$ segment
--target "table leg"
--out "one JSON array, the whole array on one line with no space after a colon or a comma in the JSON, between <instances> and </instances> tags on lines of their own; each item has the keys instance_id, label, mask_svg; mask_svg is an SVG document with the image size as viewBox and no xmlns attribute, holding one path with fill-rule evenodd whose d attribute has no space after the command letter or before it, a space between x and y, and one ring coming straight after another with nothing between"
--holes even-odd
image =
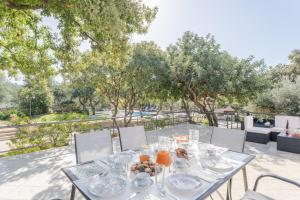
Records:
<instances>
[{"instance_id":1,"label":"table leg","mask_svg":"<svg viewBox=\"0 0 300 200\"><path fill-rule=\"evenodd\" d=\"M248 191L248 181L247 176L246 167L245 167L242 169L243 173L244 184L245 192Z\"/></svg>"},{"instance_id":2,"label":"table leg","mask_svg":"<svg viewBox=\"0 0 300 200\"><path fill-rule=\"evenodd\" d=\"M229 179L228 183L227 184L227 191L226 200L232 200L232 193L231 195L232 187L232 179Z\"/></svg>"},{"instance_id":3,"label":"table leg","mask_svg":"<svg viewBox=\"0 0 300 200\"><path fill-rule=\"evenodd\" d=\"M71 195L70 200L74 200L75 198L75 194L76 188L73 184L72 186Z\"/></svg>"}]
</instances>

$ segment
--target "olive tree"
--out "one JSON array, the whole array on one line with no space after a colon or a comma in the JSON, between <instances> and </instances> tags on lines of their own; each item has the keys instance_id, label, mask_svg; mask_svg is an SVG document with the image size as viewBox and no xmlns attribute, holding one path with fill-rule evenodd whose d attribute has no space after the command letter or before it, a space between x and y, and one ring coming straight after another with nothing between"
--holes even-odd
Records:
<instances>
[{"instance_id":1,"label":"olive tree","mask_svg":"<svg viewBox=\"0 0 300 200\"><path fill-rule=\"evenodd\" d=\"M231 100L236 99L242 102L255 97L257 93L264 89L266 83L264 77L265 65L260 60L259 62L253 61L253 57L245 59L240 59L233 57L226 52L221 50L220 45L216 42L214 38L209 35L205 37L201 37L191 32L186 32L178 41L177 43L169 46L167 50L170 69L171 78L174 90L180 92L182 96L188 97L199 109L205 113L210 125L218 126L217 118L214 112L215 107L219 100L225 98Z\"/></svg>"}]
</instances>

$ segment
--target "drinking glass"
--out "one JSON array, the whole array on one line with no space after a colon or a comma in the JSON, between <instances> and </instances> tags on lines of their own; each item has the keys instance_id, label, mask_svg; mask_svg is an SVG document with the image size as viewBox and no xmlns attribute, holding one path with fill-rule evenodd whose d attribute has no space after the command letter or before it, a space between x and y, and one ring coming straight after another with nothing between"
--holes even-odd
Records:
<instances>
[{"instance_id":1,"label":"drinking glass","mask_svg":"<svg viewBox=\"0 0 300 200\"><path fill-rule=\"evenodd\" d=\"M163 170L162 179L162 184L164 187L165 172L165 168L170 166L172 162L170 151L171 142L170 138L166 137L159 137L159 142L158 151L156 155L156 166L157 167L162 166ZM157 173L155 175L156 175L155 179L157 184ZM157 171L157 169L158 168L156 168L156 173Z\"/></svg>"},{"instance_id":2,"label":"drinking glass","mask_svg":"<svg viewBox=\"0 0 300 200\"><path fill-rule=\"evenodd\" d=\"M194 144L198 145L199 139L199 130L195 130L191 129L189 131L189 136L188 141L189 139L189 145L196 145Z\"/></svg>"}]
</instances>

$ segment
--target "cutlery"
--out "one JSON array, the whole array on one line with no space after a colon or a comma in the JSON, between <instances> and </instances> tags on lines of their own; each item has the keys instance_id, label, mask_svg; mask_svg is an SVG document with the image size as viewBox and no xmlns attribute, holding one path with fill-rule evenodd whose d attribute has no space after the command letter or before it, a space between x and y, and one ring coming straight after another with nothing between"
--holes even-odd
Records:
<instances>
[{"instance_id":1,"label":"cutlery","mask_svg":"<svg viewBox=\"0 0 300 200\"><path fill-rule=\"evenodd\" d=\"M127 200L130 200L137 196L139 193L142 193L140 192L136 192L132 194L131 194Z\"/></svg>"}]
</instances>

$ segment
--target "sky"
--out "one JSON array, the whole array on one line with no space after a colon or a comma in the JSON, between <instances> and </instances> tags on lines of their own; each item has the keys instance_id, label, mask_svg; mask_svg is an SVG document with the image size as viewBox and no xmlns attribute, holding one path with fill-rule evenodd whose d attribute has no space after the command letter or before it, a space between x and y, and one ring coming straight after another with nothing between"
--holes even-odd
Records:
<instances>
[{"instance_id":1,"label":"sky","mask_svg":"<svg viewBox=\"0 0 300 200\"><path fill-rule=\"evenodd\" d=\"M151 40L155 41L160 47L165 48L170 44L176 42L178 38L182 36L185 31L191 31L201 36L205 36L209 33L215 36L216 41L220 44L222 49L227 51L235 56L243 58L253 55L258 59L264 59L266 64L274 66L279 63L288 63L288 56L293 49L300 48L300 14L299 10L300 6L300 0L145 0L144 2L150 6L157 6L159 10L155 20L152 23L147 34L136 36L131 41Z\"/></svg>"}]
</instances>

